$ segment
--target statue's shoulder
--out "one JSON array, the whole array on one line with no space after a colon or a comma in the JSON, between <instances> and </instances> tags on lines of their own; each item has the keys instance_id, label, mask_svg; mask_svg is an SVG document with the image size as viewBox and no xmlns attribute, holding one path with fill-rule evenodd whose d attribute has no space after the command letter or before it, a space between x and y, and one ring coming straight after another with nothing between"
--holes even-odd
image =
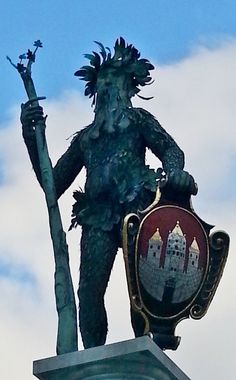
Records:
<instances>
[{"instance_id":1,"label":"statue's shoulder","mask_svg":"<svg viewBox=\"0 0 236 380\"><path fill-rule=\"evenodd\" d=\"M151 113L144 109L139 107L137 108L133 108L133 110L136 115L137 120L143 125L143 123L150 123L154 122L154 124L157 120Z\"/></svg>"},{"instance_id":2,"label":"statue's shoulder","mask_svg":"<svg viewBox=\"0 0 236 380\"><path fill-rule=\"evenodd\" d=\"M74 133L71 141L71 145L79 145L86 140L87 140L88 136L91 132L93 125L94 124L90 124L90 125L84 127L80 130Z\"/></svg>"}]
</instances>

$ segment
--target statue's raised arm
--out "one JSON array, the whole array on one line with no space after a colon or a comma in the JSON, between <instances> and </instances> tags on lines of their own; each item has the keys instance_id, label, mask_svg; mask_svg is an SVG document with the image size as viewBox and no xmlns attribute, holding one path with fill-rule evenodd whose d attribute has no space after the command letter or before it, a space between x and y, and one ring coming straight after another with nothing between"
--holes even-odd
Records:
<instances>
[{"instance_id":1,"label":"statue's raised arm","mask_svg":"<svg viewBox=\"0 0 236 380\"><path fill-rule=\"evenodd\" d=\"M31 162L37 178L42 187L42 181L38 153L35 130L35 126L40 122L45 122L46 118L44 115L43 108L34 101L29 101L21 105L21 119L23 136L29 155ZM72 142L67 150L58 161L53 170L54 181L57 197L58 199L72 183L81 170L83 166L82 154L77 143L78 139L78 135ZM46 139L45 134L44 137Z\"/></svg>"}]
</instances>

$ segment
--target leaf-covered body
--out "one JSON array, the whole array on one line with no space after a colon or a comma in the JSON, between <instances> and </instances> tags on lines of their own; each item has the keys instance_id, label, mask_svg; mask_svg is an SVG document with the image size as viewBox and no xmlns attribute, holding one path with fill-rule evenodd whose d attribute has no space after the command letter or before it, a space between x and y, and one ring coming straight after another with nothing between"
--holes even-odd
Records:
<instances>
[{"instance_id":1,"label":"leaf-covered body","mask_svg":"<svg viewBox=\"0 0 236 380\"><path fill-rule=\"evenodd\" d=\"M104 128L100 128L94 123L79 133L74 139L64 160L70 159L70 150L74 151L77 144L77 152L80 152L79 160L87 168L87 175L84 194L74 193L78 200L74 206L72 224L92 225L107 230L111 230L114 224L119 223L127 213L145 208L151 201L155 193L157 174L145 164L145 155L146 147L150 147L157 156L163 163L165 169L183 168L183 154L172 139L152 116L141 109L128 108L120 114L114 126L114 131L110 133ZM59 188L61 187L59 177L60 169L56 168L58 175L55 179Z\"/></svg>"},{"instance_id":2,"label":"leaf-covered body","mask_svg":"<svg viewBox=\"0 0 236 380\"><path fill-rule=\"evenodd\" d=\"M138 86L143 86L150 81L149 72L153 67L146 59L139 59L140 55L136 49L131 45L126 46L124 40L120 39L115 46L115 54L112 58L110 52L106 54L106 49L100 44L102 61L97 53L87 56L92 66L85 66L75 74L87 81L85 95L93 96L95 107L95 117L93 123L76 134L68 149L58 161L53 171L56 192L58 199L72 183L82 168L86 168L86 178L85 191L75 191L74 195L76 202L73 207L71 227L82 224L80 283L79 288L80 310L80 328L85 348L105 344L107 328L107 322L104 304L104 296L115 256L120 244L120 231L124 217L129 213L146 208L155 197L157 173L145 164L145 154L148 147L160 159L164 170L167 174L173 191L193 192L194 179L187 173L183 171L184 163L184 154L172 138L151 114L140 108L132 108L131 97L139 92ZM41 184L41 179L35 139L34 123L42 110L23 109L22 115L23 135L37 178Z\"/></svg>"}]
</instances>

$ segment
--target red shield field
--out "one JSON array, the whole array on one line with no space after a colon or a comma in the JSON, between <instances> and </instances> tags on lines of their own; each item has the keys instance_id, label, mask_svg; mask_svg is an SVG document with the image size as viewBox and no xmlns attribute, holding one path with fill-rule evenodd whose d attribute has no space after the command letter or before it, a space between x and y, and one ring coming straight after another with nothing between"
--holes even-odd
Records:
<instances>
[{"instance_id":1,"label":"red shield field","mask_svg":"<svg viewBox=\"0 0 236 380\"><path fill-rule=\"evenodd\" d=\"M151 315L160 318L171 318L176 316L181 313L191 305L199 292L203 283L208 266L208 260L209 256L208 247L208 240L204 229L197 217L185 209L175 206L164 206L153 209L142 221L138 233L135 253L136 277L141 300L147 312Z\"/></svg>"}]
</instances>

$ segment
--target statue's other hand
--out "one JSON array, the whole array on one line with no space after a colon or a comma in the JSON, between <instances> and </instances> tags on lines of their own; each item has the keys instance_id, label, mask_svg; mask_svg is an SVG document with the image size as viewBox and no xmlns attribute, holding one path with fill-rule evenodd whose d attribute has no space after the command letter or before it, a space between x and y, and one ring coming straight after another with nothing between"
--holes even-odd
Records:
<instances>
[{"instance_id":1,"label":"statue's other hand","mask_svg":"<svg viewBox=\"0 0 236 380\"><path fill-rule=\"evenodd\" d=\"M21 114L20 119L23 127L34 127L37 122L43 120L47 119L44 115L43 108L39 106L37 101L40 100L45 99L45 97L39 97L30 100L25 103L21 105Z\"/></svg>"},{"instance_id":2,"label":"statue's other hand","mask_svg":"<svg viewBox=\"0 0 236 380\"><path fill-rule=\"evenodd\" d=\"M195 182L193 177L186 171L179 169L174 169L167 173L166 180L168 188L172 188L175 191L188 194L191 195L196 195L198 191L198 188L196 182Z\"/></svg>"}]
</instances>

